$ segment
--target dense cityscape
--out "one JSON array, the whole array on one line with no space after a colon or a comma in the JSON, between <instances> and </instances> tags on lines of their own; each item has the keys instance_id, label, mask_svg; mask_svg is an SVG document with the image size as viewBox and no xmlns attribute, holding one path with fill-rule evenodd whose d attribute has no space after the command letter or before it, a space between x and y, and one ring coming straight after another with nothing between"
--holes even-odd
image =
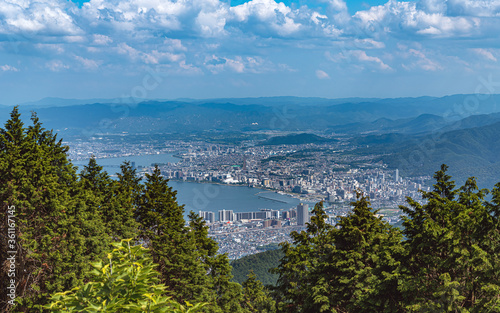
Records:
<instances>
[{"instance_id":1,"label":"dense cityscape","mask_svg":"<svg viewBox=\"0 0 500 313\"><path fill-rule=\"evenodd\" d=\"M163 176L171 180L188 181L192 182L250 186L259 189L272 191L294 197L305 203L314 203L322 201L329 218L328 222L334 226L339 216L346 216L350 211L350 202L356 198L356 192L361 192L370 197L373 208L380 210L379 215L391 224L401 223L401 212L397 207L405 204L406 196L421 201L419 190L430 190L424 184L431 178L426 176L407 178L400 177L398 169L387 169L384 164L371 162L364 157L349 154L349 147L341 143L262 146L252 142L239 145L215 144L203 142L172 141L141 143L116 143L116 138L107 138L103 136L90 141L79 141L67 143L71 146L70 158L77 162L87 161L90 156L94 156L98 159L124 157L138 155L175 155L176 162L161 162L147 166L136 166L139 174L150 173L155 165L159 166ZM284 210L262 210L254 212L236 213L231 210L205 211L197 210L210 227L210 235L219 242L220 253L227 253L230 259L234 259L261 251L264 247L289 240L288 234L293 230L303 229L309 218L313 205L303 204Z\"/></svg>"}]
</instances>

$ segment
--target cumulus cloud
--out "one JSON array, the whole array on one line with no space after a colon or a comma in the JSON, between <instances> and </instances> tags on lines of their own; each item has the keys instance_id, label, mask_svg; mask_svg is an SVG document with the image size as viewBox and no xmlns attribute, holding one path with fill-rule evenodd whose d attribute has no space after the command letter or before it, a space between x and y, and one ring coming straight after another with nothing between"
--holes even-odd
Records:
<instances>
[{"instance_id":1,"label":"cumulus cloud","mask_svg":"<svg viewBox=\"0 0 500 313\"><path fill-rule=\"evenodd\" d=\"M365 31L372 30L374 31L403 32L435 37L465 37L477 34L481 23L479 18L472 16L449 16L444 13L438 1L425 1L422 3L390 1L384 5L370 8L369 10L357 12L354 16L358 23L360 29Z\"/></svg>"},{"instance_id":2,"label":"cumulus cloud","mask_svg":"<svg viewBox=\"0 0 500 313\"><path fill-rule=\"evenodd\" d=\"M37 54L39 61L23 65L23 73L27 67L40 68L40 64L50 71L112 68L119 71L126 67L130 73L142 66L156 65L177 73L216 74L223 72L238 74L246 73L257 74L275 71L287 72L292 68L298 71L306 66L294 63L286 57L297 52L306 54L310 51L317 52L340 67L388 71L401 69L412 70L437 71L445 68L436 52L447 42L463 40L464 52L458 51L449 58L466 53L493 62L498 61L493 49L500 30L500 0L435 0L401 1L395 0L357 12L351 16L344 0L327 0L289 5L276 0L253 0L231 7L229 1L216 0L90 0L80 8L66 0L7 0L0 3L0 53L12 55ZM299 62L311 64L312 69L320 67L313 59L305 57ZM326 72L317 69L316 74L319 79L330 77ZM422 42L427 48L415 47L414 42ZM396 47L399 42L407 47L398 51ZM473 47L470 38L477 38Z\"/></svg>"},{"instance_id":3,"label":"cumulus cloud","mask_svg":"<svg viewBox=\"0 0 500 313\"><path fill-rule=\"evenodd\" d=\"M62 1L53 0L45 1L33 1L28 0L24 1L5 1L0 4L0 33L21 34L27 37L37 34L52 36L77 35L82 33L81 29L77 26L71 14L71 5Z\"/></svg>"},{"instance_id":4,"label":"cumulus cloud","mask_svg":"<svg viewBox=\"0 0 500 313\"><path fill-rule=\"evenodd\" d=\"M273 0L253 0L231 8L230 9L231 16L229 21L245 25L246 29L252 30L254 32L263 34L268 31L263 26L267 25L280 36L285 36L293 34L297 32L301 29L302 25L295 20L297 18L298 12L291 9L281 2L278 3ZM315 16L312 21L317 23L320 16Z\"/></svg>"}]
</instances>

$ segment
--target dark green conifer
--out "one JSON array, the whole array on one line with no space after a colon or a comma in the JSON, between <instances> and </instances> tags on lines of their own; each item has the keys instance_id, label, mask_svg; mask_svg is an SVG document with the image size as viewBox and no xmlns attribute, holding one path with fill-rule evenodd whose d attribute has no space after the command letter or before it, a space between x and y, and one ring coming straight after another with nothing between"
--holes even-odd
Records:
<instances>
[{"instance_id":1,"label":"dark green conifer","mask_svg":"<svg viewBox=\"0 0 500 313\"><path fill-rule=\"evenodd\" d=\"M339 229L333 233L333 241L326 259L322 260L320 270L330 281L328 285L329 302L338 312L400 312L400 294L398 290L398 277L396 272L399 266L399 259L403 252L401 242L402 236L400 231L377 217L377 211L371 208L368 198L358 192L357 201L353 202L353 212L346 217L342 217L337 225Z\"/></svg>"},{"instance_id":2,"label":"dark green conifer","mask_svg":"<svg viewBox=\"0 0 500 313\"><path fill-rule=\"evenodd\" d=\"M398 265L397 256L402 253L400 232L378 218L369 206L367 198L358 193L358 200L353 203L353 212L346 217L342 217L336 229L325 223L327 217L320 204L316 205L306 231L299 233L292 233L293 244L283 243L284 258L276 271L280 274L276 291L279 312L398 312L400 309L397 274Z\"/></svg>"},{"instance_id":3,"label":"dark green conifer","mask_svg":"<svg viewBox=\"0 0 500 313\"><path fill-rule=\"evenodd\" d=\"M337 231L325 222L327 216L323 209L323 202L316 204L312 212L311 222L307 224L307 230L300 232L291 232L293 243L284 242L281 245L284 255L279 266L273 272L279 274L277 285L274 289L274 293L277 303L277 312L320 312L331 307L328 297L322 295L325 285L325 280L318 276L318 267L321 260L325 259L328 247L332 245L332 233Z\"/></svg>"},{"instance_id":4,"label":"dark green conifer","mask_svg":"<svg viewBox=\"0 0 500 313\"><path fill-rule=\"evenodd\" d=\"M94 208L95 212L100 215L107 233L113 240L117 241L126 238L132 238L136 236L137 232L137 223L135 219L134 213L138 195L140 191L140 183L141 178L136 177L135 170L131 168L130 164L126 163L121 166L122 173L118 174L119 181L112 180L110 177L97 162L93 156L80 174L80 183L84 192L87 196L87 205Z\"/></svg>"},{"instance_id":5,"label":"dark green conifer","mask_svg":"<svg viewBox=\"0 0 500 313\"><path fill-rule=\"evenodd\" d=\"M437 181L432 192L423 192L423 198L429 201L422 206L412 199L408 199L409 207L401 207L408 216L403 223L406 239L405 246L408 256L403 259L401 272L404 273L400 288L403 294L406 308L411 311L430 311L479 312L490 311L496 307L494 292L499 290L498 261L498 224L493 205L488 208L484 200L487 190L479 190L474 178L469 178L463 187L456 191L450 176L445 173L447 168L444 164L435 176Z\"/></svg>"},{"instance_id":6,"label":"dark green conifer","mask_svg":"<svg viewBox=\"0 0 500 313\"><path fill-rule=\"evenodd\" d=\"M243 284L243 292L244 294L243 305L246 310L251 313L271 313L276 312L275 301L271 297L269 292L264 286L257 278L254 272L252 270L248 275L247 280Z\"/></svg>"},{"instance_id":7,"label":"dark green conifer","mask_svg":"<svg viewBox=\"0 0 500 313\"><path fill-rule=\"evenodd\" d=\"M12 311L25 312L37 312L41 311L49 293L71 288L84 279L89 259L95 259L101 256L102 245L86 246L88 242L102 243L105 247L106 241L98 227L98 221L89 217L85 201L79 196L80 192L75 169L68 160L66 153L68 149L52 132L44 129L34 113L32 117L32 125L25 128L20 118L17 107L12 111L10 120L6 122L4 129L0 130L0 183L2 187L0 192L1 220L5 222L8 206L15 206L16 234L17 247L15 279L17 284L16 305ZM4 228L6 224L2 223L0 229L2 240L0 255L5 256L8 248L5 236L7 233ZM0 303L2 310L7 310L6 293L2 293ZM9 281L4 267L0 275L0 285Z\"/></svg>"},{"instance_id":8,"label":"dark green conifer","mask_svg":"<svg viewBox=\"0 0 500 313\"><path fill-rule=\"evenodd\" d=\"M205 287L205 292L209 293L211 297L214 297L215 302L222 312L242 312L241 304L242 300L241 285L230 281L233 277L231 273L232 269L226 254L218 254L218 245L214 239L208 237L208 228L205 221L195 213L191 211L188 217L191 233L194 237L196 245L197 252L200 257L200 266L203 266L208 274L207 283Z\"/></svg>"},{"instance_id":9,"label":"dark green conifer","mask_svg":"<svg viewBox=\"0 0 500 313\"><path fill-rule=\"evenodd\" d=\"M146 174L145 186L139 199L136 214L136 218L139 224L139 237L151 250L154 262L160 266L156 267L160 274L162 282L166 285L170 295L180 302L191 301L197 301L201 302L213 300L205 289L208 277L206 269L200 262L200 255L197 251L195 239L185 224L183 213L183 207L176 202L176 193L167 184L168 180L163 178L158 167L155 167L153 174Z\"/></svg>"}]
</instances>

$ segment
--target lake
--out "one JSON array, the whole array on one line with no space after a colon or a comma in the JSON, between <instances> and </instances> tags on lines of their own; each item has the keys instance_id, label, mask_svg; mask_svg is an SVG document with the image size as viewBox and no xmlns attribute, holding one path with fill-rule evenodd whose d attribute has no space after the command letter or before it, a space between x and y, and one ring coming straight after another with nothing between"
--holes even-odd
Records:
<instances>
[{"instance_id":1,"label":"lake","mask_svg":"<svg viewBox=\"0 0 500 313\"><path fill-rule=\"evenodd\" d=\"M261 209L285 210L297 206L301 201L290 196L276 193L276 192L244 186L224 185L204 183L177 181L169 181L169 186L176 190L178 203L185 205L186 216L191 209L197 213L199 210L216 212L223 209L238 212L244 212L257 211ZM142 166L147 168L153 163L158 163L177 162L179 159L169 154L152 155L132 156L120 158L113 158L97 159L97 163L101 166L110 174L115 173L120 171L119 165L126 160L135 162L136 167ZM88 163L88 159L84 161L76 161L74 164L80 167Z\"/></svg>"}]
</instances>

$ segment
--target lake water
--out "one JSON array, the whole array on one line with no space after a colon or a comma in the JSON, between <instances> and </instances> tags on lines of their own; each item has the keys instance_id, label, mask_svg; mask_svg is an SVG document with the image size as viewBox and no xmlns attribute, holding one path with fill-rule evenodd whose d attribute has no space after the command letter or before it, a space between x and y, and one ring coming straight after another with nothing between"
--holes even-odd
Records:
<instances>
[{"instance_id":1,"label":"lake water","mask_svg":"<svg viewBox=\"0 0 500 313\"><path fill-rule=\"evenodd\" d=\"M261 209L271 209L275 210L288 209L297 206L301 201L287 195L279 194L275 192L243 186L220 185L216 184L175 181L170 181L169 184L173 189L178 191L177 198L179 203L185 205L186 213L193 209L197 214L199 210L216 212L223 209L228 210L232 210L235 212L244 212L257 211Z\"/></svg>"},{"instance_id":2,"label":"lake water","mask_svg":"<svg viewBox=\"0 0 500 313\"><path fill-rule=\"evenodd\" d=\"M223 185L216 184L176 181L169 181L169 186L176 190L178 203L184 205L186 214L192 210L197 213L199 210L216 212L223 209L232 210L235 212L246 212L257 211L261 209L286 210L297 206L301 201L290 196L279 194L275 192L245 186ZM119 165L125 160L135 162L136 167L142 166L147 168L153 163L158 163L177 162L179 159L167 154L154 155L132 156L120 158L115 158L97 159L97 163L105 169L110 175L120 171ZM84 161L77 161L73 163L80 167L88 163L88 159Z\"/></svg>"},{"instance_id":3,"label":"lake water","mask_svg":"<svg viewBox=\"0 0 500 313\"><path fill-rule=\"evenodd\" d=\"M175 163L180 160L170 154L150 154L148 155L136 156L132 156L113 158L103 158L97 159L97 163L106 171L111 175L115 174L116 172L120 172L120 165L125 161L135 162L135 166L149 167L153 163ZM83 167L83 165L87 165L89 160L74 161L73 164L79 167Z\"/></svg>"}]
</instances>

